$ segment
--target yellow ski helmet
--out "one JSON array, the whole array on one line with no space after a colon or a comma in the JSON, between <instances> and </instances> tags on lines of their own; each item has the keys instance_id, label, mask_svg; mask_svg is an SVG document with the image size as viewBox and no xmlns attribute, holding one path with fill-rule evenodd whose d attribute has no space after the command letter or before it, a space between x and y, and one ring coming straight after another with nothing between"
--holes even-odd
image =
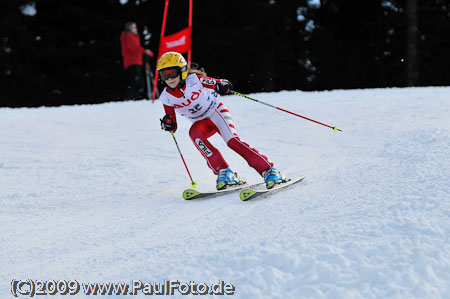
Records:
<instances>
[{"instance_id":1,"label":"yellow ski helmet","mask_svg":"<svg viewBox=\"0 0 450 299\"><path fill-rule=\"evenodd\" d=\"M187 63L183 55L177 52L168 52L164 54L163 54L158 61L157 65L157 69L158 73L161 70L168 68L178 67L180 70L181 76L181 80L185 80L188 74L188 68Z\"/></svg>"}]
</instances>

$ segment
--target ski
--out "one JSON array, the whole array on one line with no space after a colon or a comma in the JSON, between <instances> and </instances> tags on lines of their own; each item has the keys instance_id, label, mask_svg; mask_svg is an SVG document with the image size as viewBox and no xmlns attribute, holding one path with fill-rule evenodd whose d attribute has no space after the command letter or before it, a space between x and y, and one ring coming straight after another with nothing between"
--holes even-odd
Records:
<instances>
[{"instance_id":1,"label":"ski","mask_svg":"<svg viewBox=\"0 0 450 299\"><path fill-rule=\"evenodd\" d=\"M296 179L291 179L287 182L276 185L274 188L270 189L261 189L257 190L248 188L244 188L240 193L240 198L242 201L246 201L263 195L277 191L289 186L291 186L302 181L306 178L306 175Z\"/></svg>"},{"instance_id":2,"label":"ski","mask_svg":"<svg viewBox=\"0 0 450 299\"><path fill-rule=\"evenodd\" d=\"M207 191L205 192L199 191L192 189L188 189L184 191L182 195L185 200L189 200L203 198L207 198L216 196L226 194L247 188L254 188L265 183L261 182L261 183L236 185L223 190Z\"/></svg>"}]
</instances>

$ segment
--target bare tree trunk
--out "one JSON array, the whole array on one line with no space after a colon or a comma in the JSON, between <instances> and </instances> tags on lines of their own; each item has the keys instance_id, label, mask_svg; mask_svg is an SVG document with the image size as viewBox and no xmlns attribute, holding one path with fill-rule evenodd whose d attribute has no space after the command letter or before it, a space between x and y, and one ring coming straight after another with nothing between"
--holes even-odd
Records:
<instances>
[{"instance_id":1,"label":"bare tree trunk","mask_svg":"<svg viewBox=\"0 0 450 299\"><path fill-rule=\"evenodd\" d=\"M418 0L406 0L406 10L407 32L407 86L413 86L417 84L419 75L418 54Z\"/></svg>"},{"instance_id":2,"label":"bare tree trunk","mask_svg":"<svg viewBox=\"0 0 450 299\"><path fill-rule=\"evenodd\" d=\"M380 0L377 6L377 39L378 49L377 53L378 57L379 74L378 78L379 82L378 81L378 86L382 87L386 87L386 73L384 57L385 45L385 25L382 7L382 1Z\"/></svg>"}]
</instances>

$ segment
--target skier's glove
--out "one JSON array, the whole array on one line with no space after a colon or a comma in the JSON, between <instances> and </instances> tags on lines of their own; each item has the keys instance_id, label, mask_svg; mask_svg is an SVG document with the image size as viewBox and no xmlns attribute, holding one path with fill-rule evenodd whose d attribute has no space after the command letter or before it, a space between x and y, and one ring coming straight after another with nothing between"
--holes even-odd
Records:
<instances>
[{"instance_id":1,"label":"skier's glove","mask_svg":"<svg viewBox=\"0 0 450 299\"><path fill-rule=\"evenodd\" d=\"M222 80L217 82L215 86L215 91L221 95L224 95L229 94L233 87L231 83L228 80L224 79Z\"/></svg>"},{"instance_id":2,"label":"skier's glove","mask_svg":"<svg viewBox=\"0 0 450 299\"><path fill-rule=\"evenodd\" d=\"M175 121L174 121L170 115L165 115L161 120L160 118L161 124L161 128L166 131L171 131L175 132L176 130L176 126L177 126Z\"/></svg>"}]
</instances>

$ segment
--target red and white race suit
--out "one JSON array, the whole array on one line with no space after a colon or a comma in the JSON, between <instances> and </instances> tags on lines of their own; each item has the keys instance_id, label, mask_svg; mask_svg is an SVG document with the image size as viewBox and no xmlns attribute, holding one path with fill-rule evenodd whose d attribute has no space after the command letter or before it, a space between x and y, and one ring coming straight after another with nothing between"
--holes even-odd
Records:
<instances>
[{"instance_id":1,"label":"red and white race suit","mask_svg":"<svg viewBox=\"0 0 450 299\"><path fill-rule=\"evenodd\" d=\"M269 162L267 157L261 154L255 149L251 147L240 139L237 133L230 113L226 106L221 102L220 97L214 89L216 84L220 79L211 78L196 74L189 74L187 77L183 86L174 90L167 88L164 89L159 98L164 105L165 112L176 122L176 116L175 111L184 116L193 122L189 132L190 137L197 148L206 160L209 167L210 167L216 175L220 169L224 169L230 167L219 152L207 139L218 132L224 140L228 146L245 159L249 165L253 168L260 174L272 167L273 163Z\"/></svg>"}]
</instances>

